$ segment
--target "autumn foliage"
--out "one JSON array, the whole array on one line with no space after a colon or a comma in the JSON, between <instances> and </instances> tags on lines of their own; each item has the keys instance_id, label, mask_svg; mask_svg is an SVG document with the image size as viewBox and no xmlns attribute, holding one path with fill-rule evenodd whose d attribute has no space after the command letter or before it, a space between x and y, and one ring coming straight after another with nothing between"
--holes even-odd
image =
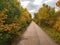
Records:
<instances>
[{"instance_id":1,"label":"autumn foliage","mask_svg":"<svg viewBox=\"0 0 60 45\"><path fill-rule=\"evenodd\" d=\"M40 25L50 27L54 27L58 29L56 30L60 30L59 27L60 29L60 11L55 12L55 8L53 8L47 5L43 4L43 7L40 8L36 14L35 12L35 15L34 19L36 23Z\"/></svg>"},{"instance_id":2,"label":"autumn foliage","mask_svg":"<svg viewBox=\"0 0 60 45\"><path fill-rule=\"evenodd\" d=\"M60 7L60 0L58 0L59 1L55 4L59 7Z\"/></svg>"},{"instance_id":3,"label":"autumn foliage","mask_svg":"<svg viewBox=\"0 0 60 45\"><path fill-rule=\"evenodd\" d=\"M29 24L30 24L31 20L31 15L28 11L28 10L23 8L18 1L19 0L4 0L6 1L2 0L0 2L0 45L11 45L12 41L17 37L21 35L26 29ZM2 5L3 5L3 6L2 7Z\"/></svg>"},{"instance_id":4,"label":"autumn foliage","mask_svg":"<svg viewBox=\"0 0 60 45\"><path fill-rule=\"evenodd\" d=\"M45 4L43 4L43 6L39 9L37 13L34 14L35 16L33 20L41 27L42 27L45 32L47 32L47 34L51 36L58 44L59 42L59 45L60 45L60 10L56 11L55 12L55 7L51 7Z\"/></svg>"}]
</instances>

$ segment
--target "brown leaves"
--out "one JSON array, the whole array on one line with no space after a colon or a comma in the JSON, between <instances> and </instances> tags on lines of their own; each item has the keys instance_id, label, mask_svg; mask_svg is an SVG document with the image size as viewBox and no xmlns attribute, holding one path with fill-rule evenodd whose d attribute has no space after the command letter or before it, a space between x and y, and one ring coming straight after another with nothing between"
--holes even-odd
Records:
<instances>
[{"instance_id":1,"label":"brown leaves","mask_svg":"<svg viewBox=\"0 0 60 45\"><path fill-rule=\"evenodd\" d=\"M56 3L57 6L60 7L60 0Z\"/></svg>"}]
</instances>

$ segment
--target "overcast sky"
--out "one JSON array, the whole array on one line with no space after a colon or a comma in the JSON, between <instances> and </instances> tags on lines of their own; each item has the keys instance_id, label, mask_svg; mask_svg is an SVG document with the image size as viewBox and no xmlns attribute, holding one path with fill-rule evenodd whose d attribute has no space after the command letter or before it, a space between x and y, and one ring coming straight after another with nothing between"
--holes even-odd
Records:
<instances>
[{"instance_id":1,"label":"overcast sky","mask_svg":"<svg viewBox=\"0 0 60 45\"><path fill-rule=\"evenodd\" d=\"M19 0L21 1L21 5L25 8L27 8L31 14L32 14L38 10L42 5L43 3L47 4L52 7L55 7L56 7L56 10L59 8L57 7L56 6L56 2L59 0Z\"/></svg>"}]
</instances>

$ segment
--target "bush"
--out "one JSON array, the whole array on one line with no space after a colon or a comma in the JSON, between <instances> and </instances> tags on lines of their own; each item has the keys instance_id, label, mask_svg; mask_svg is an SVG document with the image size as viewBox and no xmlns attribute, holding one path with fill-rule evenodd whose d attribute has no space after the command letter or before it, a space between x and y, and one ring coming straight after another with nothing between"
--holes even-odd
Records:
<instances>
[{"instance_id":1,"label":"bush","mask_svg":"<svg viewBox=\"0 0 60 45\"><path fill-rule=\"evenodd\" d=\"M24 32L28 25L30 25L27 23L28 20L25 20L25 17L21 16L21 18L20 17L15 19L17 19L12 21L12 23L9 24L5 24L5 21L7 18L8 15L5 14L5 12L2 11L2 12L0 11L0 45L5 45L5 44L8 45L9 42L11 44L12 41L15 39L17 36ZM24 18L22 21L22 17ZM18 16L15 16L14 18ZM20 19L21 19L21 20ZM20 20L20 21L19 21ZM29 21L30 21L30 20Z\"/></svg>"}]
</instances>

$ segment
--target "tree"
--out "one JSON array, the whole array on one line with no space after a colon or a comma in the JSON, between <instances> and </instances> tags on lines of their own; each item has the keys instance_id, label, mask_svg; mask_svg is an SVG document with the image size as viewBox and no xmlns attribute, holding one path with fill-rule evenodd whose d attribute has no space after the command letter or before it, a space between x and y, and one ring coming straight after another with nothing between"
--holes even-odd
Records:
<instances>
[{"instance_id":1,"label":"tree","mask_svg":"<svg viewBox=\"0 0 60 45\"><path fill-rule=\"evenodd\" d=\"M22 10L22 5L21 7L20 2L17 1L19 0L7 0L3 1L5 0L0 0L0 10L5 9L9 10L4 14L8 15L7 19L8 18L5 22L6 23L12 23L12 21L15 15L19 15L18 16L21 14ZM2 5L3 5L3 6L2 7Z\"/></svg>"},{"instance_id":2,"label":"tree","mask_svg":"<svg viewBox=\"0 0 60 45\"><path fill-rule=\"evenodd\" d=\"M55 8L51 8L51 7L45 4L43 4L43 6L39 9L37 13L35 13L35 17L34 18L36 22L40 25L43 25L52 27L52 25L54 25L55 20L54 22L55 17L54 19L55 15Z\"/></svg>"},{"instance_id":3,"label":"tree","mask_svg":"<svg viewBox=\"0 0 60 45\"><path fill-rule=\"evenodd\" d=\"M16 37L21 35L25 30L30 23L31 21L31 14L27 11L29 10L25 9L21 6L19 1L17 0L7 0L3 1L5 0L0 0L0 45L6 45L4 44L9 45L11 45L10 41L11 43ZM6 44L7 43L9 44Z\"/></svg>"},{"instance_id":4,"label":"tree","mask_svg":"<svg viewBox=\"0 0 60 45\"><path fill-rule=\"evenodd\" d=\"M57 6L60 7L60 0L56 3Z\"/></svg>"}]
</instances>

